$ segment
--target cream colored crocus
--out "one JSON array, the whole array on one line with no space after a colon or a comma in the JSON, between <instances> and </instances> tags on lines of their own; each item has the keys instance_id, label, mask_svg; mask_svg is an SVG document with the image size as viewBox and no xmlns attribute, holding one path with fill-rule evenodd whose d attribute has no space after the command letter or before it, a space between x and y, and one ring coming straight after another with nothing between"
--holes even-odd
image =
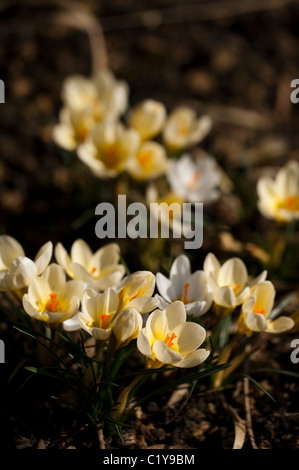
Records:
<instances>
[{"instance_id":1,"label":"cream colored crocus","mask_svg":"<svg viewBox=\"0 0 299 470\"><path fill-rule=\"evenodd\" d=\"M149 313L157 307L159 302L157 298L152 297L155 287L155 277L153 273L149 271L137 271L127 276L118 286L117 291L119 302L118 309L118 313L129 308L134 308L141 313Z\"/></svg>"},{"instance_id":2,"label":"cream colored crocus","mask_svg":"<svg viewBox=\"0 0 299 470\"><path fill-rule=\"evenodd\" d=\"M53 247L51 242L45 243L40 249L33 260L25 256L25 253L22 247L18 241L9 235L2 235L0 238L0 291L15 291L17 292L27 287L33 279L44 272L50 262L52 255Z\"/></svg>"},{"instance_id":3,"label":"cream colored crocus","mask_svg":"<svg viewBox=\"0 0 299 470\"><path fill-rule=\"evenodd\" d=\"M206 360L209 355L209 351L199 347L204 341L206 337L206 332L202 326L192 322L186 322L186 314L185 305L180 301L176 301L171 304L164 310L155 310L148 318L145 326L141 331L137 339L137 348L147 359L147 368L158 368L166 364L170 364L177 367L186 368L197 366Z\"/></svg>"},{"instance_id":4,"label":"cream colored crocus","mask_svg":"<svg viewBox=\"0 0 299 470\"><path fill-rule=\"evenodd\" d=\"M157 101L151 99L147 99L135 106L130 114L128 122L129 127L133 128L139 132L142 141L146 140L151 139L156 136L160 133L164 125L166 118L166 110L165 106L161 103Z\"/></svg>"},{"instance_id":5,"label":"cream colored crocus","mask_svg":"<svg viewBox=\"0 0 299 470\"><path fill-rule=\"evenodd\" d=\"M132 177L138 181L142 181L156 178L166 173L168 162L166 152L164 147L158 143L153 141L147 141L141 145L138 151L134 157L128 161L127 170Z\"/></svg>"},{"instance_id":6,"label":"cream colored crocus","mask_svg":"<svg viewBox=\"0 0 299 470\"><path fill-rule=\"evenodd\" d=\"M118 298L116 293L113 289L108 288L101 294L91 288L87 288L84 292L82 302L82 310L78 315L79 325L97 340L102 341L107 339L110 336L113 320L116 314L118 303Z\"/></svg>"},{"instance_id":7,"label":"cream colored crocus","mask_svg":"<svg viewBox=\"0 0 299 470\"><path fill-rule=\"evenodd\" d=\"M56 325L70 318L78 312L83 291L83 282L74 280L66 281L65 273L59 265L52 263L41 276L34 279L30 284L28 288L28 293L24 294L23 299L23 307L27 314L35 319L45 322L50 325Z\"/></svg>"},{"instance_id":8,"label":"cream colored crocus","mask_svg":"<svg viewBox=\"0 0 299 470\"><path fill-rule=\"evenodd\" d=\"M128 86L126 82L117 80L110 70L104 69L93 77L89 78L77 74L67 77L64 82L62 88L62 98L64 106L78 112L88 112L94 121L98 122L109 119L117 120L124 112L127 106L128 96Z\"/></svg>"},{"instance_id":9,"label":"cream colored crocus","mask_svg":"<svg viewBox=\"0 0 299 470\"><path fill-rule=\"evenodd\" d=\"M205 273L202 271L198 270L191 274L191 265L187 255L181 255L176 257L171 267L169 278L158 272L156 275L156 283L159 294L169 303L179 300L185 304L187 314L191 314L195 317L202 315L208 311L212 304L213 299L212 295L212 291L210 287L207 283Z\"/></svg>"},{"instance_id":10,"label":"cream colored crocus","mask_svg":"<svg viewBox=\"0 0 299 470\"><path fill-rule=\"evenodd\" d=\"M250 295L243 303L240 316L238 322L238 330L240 334L250 334L254 332L281 333L288 331L294 326L294 321L290 318L285 316L281 316L271 321L271 313L274 305L275 293L275 289L273 285L270 281L265 281L255 285L251 290Z\"/></svg>"},{"instance_id":11,"label":"cream colored crocus","mask_svg":"<svg viewBox=\"0 0 299 470\"><path fill-rule=\"evenodd\" d=\"M257 183L258 203L258 207L260 211L265 217L286 223L299 219L299 163L296 161L289 161L286 165L279 170L275 178L265 177L260 178Z\"/></svg>"},{"instance_id":12,"label":"cream colored crocus","mask_svg":"<svg viewBox=\"0 0 299 470\"><path fill-rule=\"evenodd\" d=\"M59 119L60 123L53 127L53 140L58 146L66 150L71 151L76 150L79 145L85 142L90 132L95 126L95 122L92 114L87 109L77 110L65 107L60 112Z\"/></svg>"},{"instance_id":13,"label":"cream colored crocus","mask_svg":"<svg viewBox=\"0 0 299 470\"><path fill-rule=\"evenodd\" d=\"M112 243L100 248L94 253L88 244L83 239L78 239L71 245L70 256L62 244L58 243L55 248L55 256L56 260L63 268L71 278L81 280L89 286L101 291L109 287L116 285L123 277L125 273L125 269L123 265L119 263L120 257L120 249L118 244Z\"/></svg>"},{"instance_id":14,"label":"cream colored crocus","mask_svg":"<svg viewBox=\"0 0 299 470\"><path fill-rule=\"evenodd\" d=\"M120 122L116 123L112 121L108 121L99 124L92 130L87 141L78 147L77 152L78 156L82 162L86 164L95 175L100 178L110 178L115 177L127 167L128 161L136 155L138 151L140 143L140 138L138 132L133 129L126 129Z\"/></svg>"},{"instance_id":15,"label":"cream colored crocus","mask_svg":"<svg viewBox=\"0 0 299 470\"><path fill-rule=\"evenodd\" d=\"M138 310L134 307L130 307L125 309L116 317L112 327L112 332L114 337L116 341L116 349L124 347L131 341L137 338L142 328L143 322L142 317Z\"/></svg>"},{"instance_id":16,"label":"cream colored crocus","mask_svg":"<svg viewBox=\"0 0 299 470\"><path fill-rule=\"evenodd\" d=\"M242 304L249 296L251 287L265 280L268 272L264 271L255 279L250 280L248 274L247 269L243 261L239 258L235 257L225 261L222 266L216 257L213 253L209 253L205 259L203 267L205 273L207 277L207 281L212 289L214 302L216 313L220 316L225 316L232 312L237 306Z\"/></svg>"},{"instance_id":17,"label":"cream colored crocus","mask_svg":"<svg viewBox=\"0 0 299 470\"><path fill-rule=\"evenodd\" d=\"M202 117L198 118L194 110L185 106L181 106L174 109L169 116L164 128L163 135L163 139L165 144L169 150L175 152L183 150L193 146L203 140L210 131L212 124L211 118L207 115L203 115Z\"/></svg>"},{"instance_id":18,"label":"cream colored crocus","mask_svg":"<svg viewBox=\"0 0 299 470\"><path fill-rule=\"evenodd\" d=\"M190 154L185 154L177 160L172 159L169 164L167 172L167 178L170 184L172 191L184 200L192 203L201 202L206 204L210 204L218 199L220 195L218 188L220 181L220 175L214 158L208 155L204 155L194 160Z\"/></svg>"}]
</instances>

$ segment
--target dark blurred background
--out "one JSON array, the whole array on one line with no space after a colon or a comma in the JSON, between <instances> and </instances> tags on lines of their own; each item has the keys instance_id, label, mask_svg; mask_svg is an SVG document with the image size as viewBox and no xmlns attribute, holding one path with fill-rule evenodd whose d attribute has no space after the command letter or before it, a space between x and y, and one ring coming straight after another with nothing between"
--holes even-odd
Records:
<instances>
[{"instance_id":1,"label":"dark blurred background","mask_svg":"<svg viewBox=\"0 0 299 470\"><path fill-rule=\"evenodd\" d=\"M209 112L215 121L212 132L202 144L203 149L216 157L219 163L235 182L235 199L230 199L227 206L218 208L214 215L225 222L230 229L242 235L239 217L234 217L234 210L251 194L255 198L255 182L265 167L276 168L290 158L299 159L299 106L290 102L290 82L299 76L298 2L290 0L212 0L208 1L154 0L150 2L137 0L89 1L2 1L0 7L0 76L6 84L6 102L0 106L0 232L14 235L24 246L27 254L33 256L40 245L50 239L54 242L61 241L68 245L81 235L95 248L99 245L94 232L96 219L90 215L98 201L102 182L96 179L72 157L59 150L52 140L52 127L56 124L61 103L60 96L62 82L68 75L76 73L90 76L93 66L92 58L101 62L101 40L97 20L101 24L106 43L109 66L117 77L128 81L130 88L130 105L149 97L163 101L169 110L180 103L189 103L201 112ZM251 224L254 231L264 223L253 205L243 221ZM249 227L243 224L246 234Z\"/></svg>"}]
</instances>

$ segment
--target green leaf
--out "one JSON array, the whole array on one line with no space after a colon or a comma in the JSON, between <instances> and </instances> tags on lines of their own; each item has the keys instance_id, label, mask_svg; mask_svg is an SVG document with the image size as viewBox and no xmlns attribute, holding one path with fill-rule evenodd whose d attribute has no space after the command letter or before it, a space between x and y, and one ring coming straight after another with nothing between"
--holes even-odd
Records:
<instances>
[{"instance_id":1,"label":"green leaf","mask_svg":"<svg viewBox=\"0 0 299 470\"><path fill-rule=\"evenodd\" d=\"M275 398L258 382L249 375L244 373L243 373L240 375L247 378L255 385L267 396L273 401L276 402Z\"/></svg>"}]
</instances>

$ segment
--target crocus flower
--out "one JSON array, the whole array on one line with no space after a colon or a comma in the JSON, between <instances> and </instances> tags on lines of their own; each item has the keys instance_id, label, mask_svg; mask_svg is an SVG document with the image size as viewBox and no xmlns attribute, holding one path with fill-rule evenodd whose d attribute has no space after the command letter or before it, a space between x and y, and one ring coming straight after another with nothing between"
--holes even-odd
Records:
<instances>
[{"instance_id":1,"label":"crocus flower","mask_svg":"<svg viewBox=\"0 0 299 470\"><path fill-rule=\"evenodd\" d=\"M242 304L250 294L250 288L254 285L265 280L267 273L265 270L254 280L249 280L247 269L243 261L239 258L235 257L228 260L221 266L215 255L210 252L205 259L203 267L207 277L207 281L212 288L214 304L215 304L216 311L220 316L224 316L232 312L237 306Z\"/></svg>"},{"instance_id":2,"label":"crocus flower","mask_svg":"<svg viewBox=\"0 0 299 470\"><path fill-rule=\"evenodd\" d=\"M61 243L58 243L55 248L55 256L56 260L64 269L71 278L81 280L91 287L102 291L106 288L116 285L120 281L124 275L125 269L123 265L119 264L120 252L119 246L114 243L109 244L99 249L94 253L86 242L81 239L77 239L72 246L69 255Z\"/></svg>"},{"instance_id":3,"label":"crocus flower","mask_svg":"<svg viewBox=\"0 0 299 470\"><path fill-rule=\"evenodd\" d=\"M288 222L299 219L299 165L297 161L289 161L286 165L279 170L275 178L265 177L260 178L257 183L258 203L258 207L261 213L266 217L271 219L275 219L280 222Z\"/></svg>"},{"instance_id":4,"label":"crocus flower","mask_svg":"<svg viewBox=\"0 0 299 470\"><path fill-rule=\"evenodd\" d=\"M220 174L216 166L215 160L210 156L204 156L194 160L189 154L185 154L177 160L172 159L169 163L167 174L167 178L170 184L172 191L185 201L193 203L200 202L207 204L210 204L219 198L220 193L217 187L220 181Z\"/></svg>"},{"instance_id":5,"label":"crocus flower","mask_svg":"<svg viewBox=\"0 0 299 470\"><path fill-rule=\"evenodd\" d=\"M165 144L169 150L174 152L186 149L195 145L204 139L211 129L212 122L210 117L206 115L199 118L197 118L195 111L188 107L182 106L175 108L169 116L164 128L163 135L163 139Z\"/></svg>"},{"instance_id":6,"label":"crocus flower","mask_svg":"<svg viewBox=\"0 0 299 470\"><path fill-rule=\"evenodd\" d=\"M28 288L28 293L24 294L23 299L23 307L27 314L36 319L53 325L64 321L73 316L78 311L84 287L83 282L74 280L66 281L65 271L58 265L53 262L46 270L43 275L34 279L30 284Z\"/></svg>"},{"instance_id":7,"label":"crocus flower","mask_svg":"<svg viewBox=\"0 0 299 470\"><path fill-rule=\"evenodd\" d=\"M53 138L56 144L62 148L69 151L75 150L81 144L85 142L90 132L95 127L95 122L90 112L85 109L81 110L73 110L75 109L65 107L60 111L59 122L53 129Z\"/></svg>"},{"instance_id":8,"label":"crocus flower","mask_svg":"<svg viewBox=\"0 0 299 470\"><path fill-rule=\"evenodd\" d=\"M97 340L106 340L109 336L111 332L112 323L115 316L118 304L118 298L116 293L112 288L108 288L101 294L91 288L87 288L83 294L82 305L82 312L78 312L78 317L79 325Z\"/></svg>"},{"instance_id":9,"label":"crocus flower","mask_svg":"<svg viewBox=\"0 0 299 470\"><path fill-rule=\"evenodd\" d=\"M132 159L128 161L127 170L134 179L140 181L152 179L162 175L166 172L168 161L166 153L164 147L156 142L152 141L147 141L141 145L137 153Z\"/></svg>"},{"instance_id":10,"label":"crocus flower","mask_svg":"<svg viewBox=\"0 0 299 470\"><path fill-rule=\"evenodd\" d=\"M50 262L52 255L53 247L51 242L47 242L42 246L33 260L26 257L23 249L19 242L12 237L7 235L2 235L0 238L0 291L17 291L28 286L33 279L44 272Z\"/></svg>"},{"instance_id":11,"label":"crocus flower","mask_svg":"<svg viewBox=\"0 0 299 470\"><path fill-rule=\"evenodd\" d=\"M102 178L116 177L121 172L126 169L129 160L135 156L139 148L140 140L138 132L133 129L127 129L119 122L107 121L97 125L91 132L86 142L80 145L76 151L80 160L88 166L95 176Z\"/></svg>"},{"instance_id":12,"label":"crocus flower","mask_svg":"<svg viewBox=\"0 0 299 470\"><path fill-rule=\"evenodd\" d=\"M238 323L240 334L250 334L254 332L281 333L290 330L294 325L294 321L290 318L285 316L281 316L272 321L270 317L273 308L275 296L275 289L273 285L270 281L264 281L252 287L249 297L243 303Z\"/></svg>"},{"instance_id":13,"label":"crocus flower","mask_svg":"<svg viewBox=\"0 0 299 470\"><path fill-rule=\"evenodd\" d=\"M170 364L181 368L197 366L207 359L209 352L205 349L197 349L204 341L206 337L206 331L198 324L191 322L186 322L186 314L185 305L180 300L168 305L164 311L156 310L148 317L145 327L141 331L137 339L137 346L140 352L147 357L147 368L158 368L166 364Z\"/></svg>"},{"instance_id":14,"label":"crocus flower","mask_svg":"<svg viewBox=\"0 0 299 470\"><path fill-rule=\"evenodd\" d=\"M154 137L160 133L162 129L165 122L166 116L166 111L165 106L161 103L155 100L147 99L134 107L129 117L129 121L128 123L130 127L136 129L139 133L142 141L150 139Z\"/></svg>"},{"instance_id":15,"label":"crocus flower","mask_svg":"<svg viewBox=\"0 0 299 470\"><path fill-rule=\"evenodd\" d=\"M136 309L141 313L148 313L158 306L158 299L152 297L155 287L155 275L149 271L137 271L127 276L119 285L117 289L118 299L119 297L118 313L125 309L134 307Z\"/></svg>"},{"instance_id":16,"label":"crocus flower","mask_svg":"<svg viewBox=\"0 0 299 470\"><path fill-rule=\"evenodd\" d=\"M112 327L112 332L116 340L117 345L116 348L124 347L132 340L137 338L142 328L143 323L142 316L136 308L131 307L125 309L116 317Z\"/></svg>"},{"instance_id":17,"label":"crocus flower","mask_svg":"<svg viewBox=\"0 0 299 470\"><path fill-rule=\"evenodd\" d=\"M186 255L179 255L174 261L171 267L169 279L162 274L158 272L156 276L156 280L157 288L161 296L169 303L179 300L185 304L187 314L192 314L196 317L204 314L211 306L213 301L211 287L207 284L205 274L203 271L197 270L192 275L190 261Z\"/></svg>"}]
</instances>

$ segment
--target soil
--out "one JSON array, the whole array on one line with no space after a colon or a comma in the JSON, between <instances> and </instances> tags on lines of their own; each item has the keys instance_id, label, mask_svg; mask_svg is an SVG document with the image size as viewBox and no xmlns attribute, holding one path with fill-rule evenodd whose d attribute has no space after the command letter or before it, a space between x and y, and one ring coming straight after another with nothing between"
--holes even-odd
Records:
<instances>
[{"instance_id":1,"label":"soil","mask_svg":"<svg viewBox=\"0 0 299 470\"><path fill-rule=\"evenodd\" d=\"M246 1L190 1L183 9L180 0L146 1L128 0L101 1L90 0L81 3L102 23L110 66L116 76L129 82L131 105L148 97L163 101L169 110L182 103L192 104L200 112L208 112L214 119L213 131L202 144L203 150L215 156L234 183L234 193L225 195L223 202L208 210L203 247L191 255L193 267L199 266L210 249L222 258L242 253L253 275L260 272L265 251L273 242L273 225L258 213L253 189L258 177L267 170L273 173L289 158L299 160L299 108L290 101L290 82L299 76L298 2L290 0ZM75 157L59 150L52 140L52 127L56 124L61 104L61 84L66 77L75 73L91 75L93 63L88 35L82 26L83 10L80 2L11 1L0 6L0 76L5 82L5 104L1 104L0 123L1 158L0 163L0 231L15 236L26 249L28 256L33 257L41 245L50 239L55 244L59 241L69 247L76 238L83 237L95 250L99 243L94 234L95 219L90 214L100 199L109 196L110 186L103 187ZM299 449L298 377L261 372L253 377L275 398L275 402L250 381L245 400L246 379L239 377L223 391L214 391L209 380L198 383L187 405L180 399L172 406L167 405L171 392L160 396L138 408L123 431L124 441L104 434L100 440L96 429L86 423L86 419L70 407L50 398L47 380L36 377L17 390L27 377L22 361L26 356L22 334L12 329L4 321L0 323L0 337L4 339L6 348L6 363L1 365L1 449L86 449L104 447L108 449L233 449L237 429L247 429L242 449ZM291 345L295 332L265 339L265 347L246 364L251 369L264 367L299 372L298 366L290 361ZM279 244L274 245L278 259L270 268L271 280L275 283L279 300L298 287L298 235L294 232L284 259L278 257ZM131 270L144 269L146 245L137 250L135 244L126 240L121 243L122 253ZM148 260L147 268L159 270L168 260L168 249ZM92 37L92 23L85 26ZM180 252L183 246L176 244L175 251ZM259 245L264 251L256 252Z\"/></svg>"}]
</instances>

